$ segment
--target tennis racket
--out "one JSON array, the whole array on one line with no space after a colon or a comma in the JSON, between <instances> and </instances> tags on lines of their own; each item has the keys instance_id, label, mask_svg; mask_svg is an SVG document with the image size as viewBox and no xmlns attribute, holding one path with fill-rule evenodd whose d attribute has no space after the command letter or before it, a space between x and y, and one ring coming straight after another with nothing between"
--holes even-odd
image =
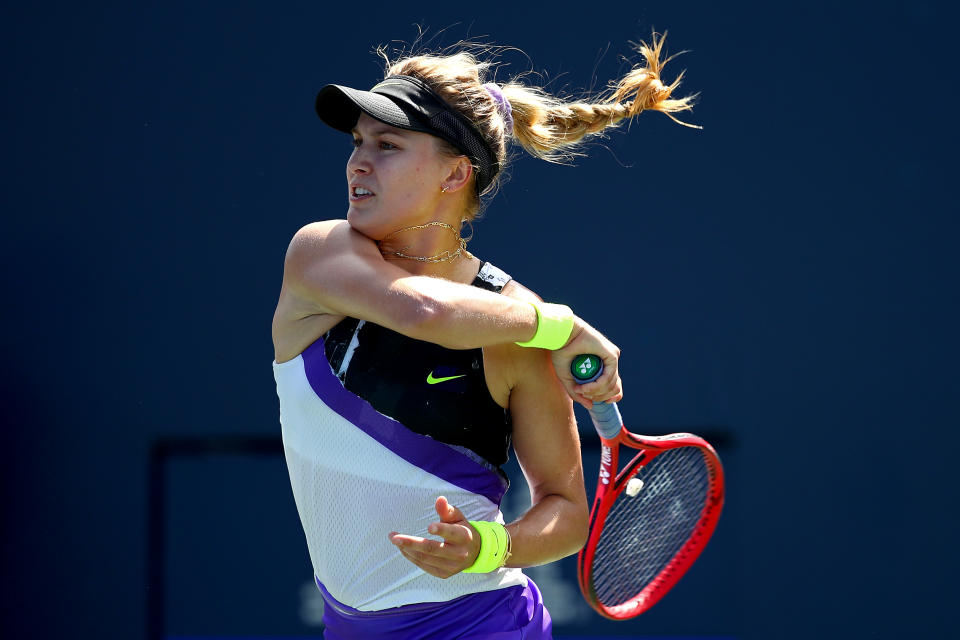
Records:
<instances>
[{"instance_id":1,"label":"tennis racket","mask_svg":"<svg viewBox=\"0 0 960 640\"><path fill-rule=\"evenodd\" d=\"M637 435L626 431L616 403L594 403L590 415L601 440L601 460L596 494L591 511L588 540L578 557L578 580L585 599L600 615L617 620L629 619L647 611L671 589L697 559L715 529L723 505L724 485L722 466L713 448L704 440L692 434L682 433L654 437ZM574 359L571 368L574 377L582 383L594 380L602 373L602 361L596 356L584 354ZM619 468L620 447L630 460Z\"/></svg>"}]
</instances>

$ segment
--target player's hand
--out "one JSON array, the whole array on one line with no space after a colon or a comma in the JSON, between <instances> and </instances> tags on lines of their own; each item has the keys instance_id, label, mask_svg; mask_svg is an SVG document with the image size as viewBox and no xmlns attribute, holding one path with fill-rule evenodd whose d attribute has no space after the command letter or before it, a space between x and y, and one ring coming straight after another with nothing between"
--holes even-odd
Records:
<instances>
[{"instance_id":1,"label":"player's hand","mask_svg":"<svg viewBox=\"0 0 960 640\"><path fill-rule=\"evenodd\" d=\"M618 361L620 354L620 349L599 332L580 318L575 316L574 327L569 340L563 348L550 352L557 376L572 399L588 409L592 408L593 402L617 402L623 398L622 384L618 371ZM589 383L581 384L571 374L571 364L574 358L582 354L589 354L597 356L603 361L604 369L599 379Z\"/></svg>"},{"instance_id":2,"label":"player's hand","mask_svg":"<svg viewBox=\"0 0 960 640\"><path fill-rule=\"evenodd\" d=\"M432 523L428 526L428 533L441 537L443 541L392 532L389 535L390 540L408 560L429 574L444 579L456 574L469 567L475 562L480 550L481 540L478 533L459 509L449 504L445 497L438 497L434 504L440 521Z\"/></svg>"}]
</instances>

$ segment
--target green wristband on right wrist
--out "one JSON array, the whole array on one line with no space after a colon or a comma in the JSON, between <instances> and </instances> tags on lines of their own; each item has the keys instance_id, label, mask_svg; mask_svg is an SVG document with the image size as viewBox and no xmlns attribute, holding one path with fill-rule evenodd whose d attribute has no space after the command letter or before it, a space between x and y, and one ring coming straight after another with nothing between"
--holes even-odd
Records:
<instances>
[{"instance_id":1,"label":"green wristband on right wrist","mask_svg":"<svg viewBox=\"0 0 960 640\"><path fill-rule=\"evenodd\" d=\"M536 332L531 340L524 342L516 342L517 346L541 348L551 350L556 350L565 346L573 330L574 322L574 315L569 306L542 302L531 302L536 311L538 319L538 324Z\"/></svg>"}]
</instances>

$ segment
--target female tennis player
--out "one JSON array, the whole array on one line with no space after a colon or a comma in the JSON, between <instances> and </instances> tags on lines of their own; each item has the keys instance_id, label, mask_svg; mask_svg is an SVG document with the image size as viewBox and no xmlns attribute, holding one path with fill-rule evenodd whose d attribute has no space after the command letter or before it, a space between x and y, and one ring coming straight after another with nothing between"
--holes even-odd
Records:
<instances>
[{"instance_id":1,"label":"female tennis player","mask_svg":"<svg viewBox=\"0 0 960 640\"><path fill-rule=\"evenodd\" d=\"M317 583L325 601L325 637L330 640L394 638L549 638L551 623L535 584L520 570L574 554L585 542L588 513L572 399L585 404L622 398L617 347L565 306L544 302L500 269L468 252L460 229L478 214L482 196L495 190L512 140L537 157L562 160L586 137L649 109L670 113L689 109L689 99L670 99L677 82L665 86L660 79L662 37L641 49L646 62L629 73L604 100L568 103L515 80L501 86L483 81L492 68L465 50L453 55L419 55L388 63L386 77L369 91L328 84L317 95L316 111L325 124L352 136L354 149L346 164L348 208L346 218L312 223L297 231L287 251L282 287L273 325L276 379L286 460ZM520 518L506 525L498 507L508 484L502 471L511 443L531 489L532 507ZM571 360L582 352L600 355L606 369L600 380L580 385L570 375Z\"/></svg>"}]
</instances>

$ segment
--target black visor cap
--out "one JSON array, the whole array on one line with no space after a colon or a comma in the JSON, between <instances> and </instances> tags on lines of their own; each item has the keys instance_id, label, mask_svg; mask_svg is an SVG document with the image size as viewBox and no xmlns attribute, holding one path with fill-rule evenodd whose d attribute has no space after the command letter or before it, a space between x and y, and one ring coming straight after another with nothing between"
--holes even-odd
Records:
<instances>
[{"instance_id":1,"label":"black visor cap","mask_svg":"<svg viewBox=\"0 0 960 640\"><path fill-rule=\"evenodd\" d=\"M496 156L470 121L451 107L418 78L407 76L390 76L369 91L363 91L339 85L328 85L322 88L316 98L316 111L321 120L336 130L349 133L355 126L362 111L377 120L399 128L427 133L444 139L470 158L477 170L476 182L479 193L483 193L499 170Z\"/></svg>"}]
</instances>

